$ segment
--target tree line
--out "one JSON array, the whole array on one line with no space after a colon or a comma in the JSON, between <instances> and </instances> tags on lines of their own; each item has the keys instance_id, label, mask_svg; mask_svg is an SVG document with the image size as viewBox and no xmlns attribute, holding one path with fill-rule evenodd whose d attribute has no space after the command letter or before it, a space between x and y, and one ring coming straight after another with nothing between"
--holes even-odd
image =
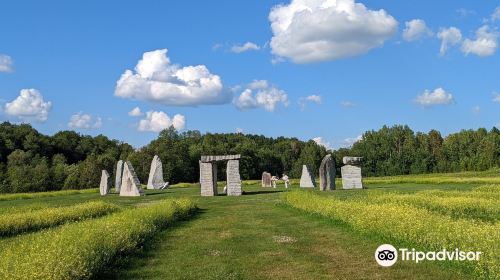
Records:
<instances>
[{"instance_id":1,"label":"tree line","mask_svg":"<svg viewBox=\"0 0 500 280\"><path fill-rule=\"evenodd\" d=\"M307 165L317 174L321 160L328 153L333 153L336 163L338 177L342 163L342 156L363 156L363 172L365 176L376 176L476 170L483 170L500 166L500 132L497 128L490 129L466 130L443 137L438 131L432 130L428 133L414 132L407 126L384 127L377 131L364 132L362 139L349 148L329 150L311 140L306 142L298 139L285 137L271 138L260 135L246 135L239 133L216 134L210 133L202 134L198 131L178 132L172 128L161 131L158 137L140 149L134 149L131 145L99 135L94 137L71 131L61 131L51 136L43 135L28 124L17 125L6 122L0 124L0 192L27 192L98 187L102 169L106 169L114 179L116 162L120 159L131 161L141 182L147 182L151 160L157 154L163 162L164 179L171 183L199 181L199 160L201 155L241 154L240 171L242 179L260 179L263 170L281 176L285 173L293 178L300 178L303 163ZM225 164L221 163L218 167L218 180L225 180Z\"/></svg>"}]
</instances>

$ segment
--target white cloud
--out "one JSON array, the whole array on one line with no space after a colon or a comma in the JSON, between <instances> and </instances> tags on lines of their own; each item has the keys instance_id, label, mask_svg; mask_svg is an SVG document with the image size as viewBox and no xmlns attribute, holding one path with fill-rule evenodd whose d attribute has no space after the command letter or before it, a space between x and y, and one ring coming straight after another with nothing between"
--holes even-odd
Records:
<instances>
[{"instance_id":1,"label":"white cloud","mask_svg":"<svg viewBox=\"0 0 500 280\"><path fill-rule=\"evenodd\" d=\"M451 93L447 93L443 88L439 87L440 88L437 88L433 91L425 90L422 94L417 96L415 100L416 103L425 107L428 107L436 105L447 105L452 104L454 103L454 99Z\"/></svg>"},{"instance_id":2,"label":"white cloud","mask_svg":"<svg viewBox=\"0 0 500 280\"><path fill-rule=\"evenodd\" d=\"M495 94L493 100L493 102L499 102L500 104L500 94Z\"/></svg>"},{"instance_id":3,"label":"white cloud","mask_svg":"<svg viewBox=\"0 0 500 280\"><path fill-rule=\"evenodd\" d=\"M403 31L403 38L407 41L413 41L421 39L425 37L426 36L432 36L433 32L428 28L424 20L420 19L414 19L410 21L407 21L405 24L406 28Z\"/></svg>"},{"instance_id":4,"label":"white cloud","mask_svg":"<svg viewBox=\"0 0 500 280\"><path fill-rule=\"evenodd\" d=\"M441 41L440 52L441 55L444 55L447 51L449 46L453 46L456 45L461 42L462 38L462 36L461 32L458 28L454 27L450 27L448 28L441 28L437 36Z\"/></svg>"},{"instance_id":5,"label":"white cloud","mask_svg":"<svg viewBox=\"0 0 500 280\"><path fill-rule=\"evenodd\" d=\"M190 66L182 67L170 63L170 59L167 56L167 48L144 53L142 58L137 64L134 71L130 70L126 70L121 76L117 83L115 90L115 96L142 100L174 106L193 106L211 104L220 104L229 102L231 96L223 91L223 85L220 77L211 73L205 65Z\"/></svg>"},{"instance_id":6,"label":"white cloud","mask_svg":"<svg viewBox=\"0 0 500 280\"><path fill-rule=\"evenodd\" d=\"M140 109L139 107L137 107L133 108L130 112L128 112L129 117L130 116L136 117L144 115L143 114Z\"/></svg>"},{"instance_id":7,"label":"white cloud","mask_svg":"<svg viewBox=\"0 0 500 280\"><path fill-rule=\"evenodd\" d=\"M500 6L498 7L496 7L496 8L491 16L491 21L495 21L500 20Z\"/></svg>"},{"instance_id":8,"label":"white cloud","mask_svg":"<svg viewBox=\"0 0 500 280\"><path fill-rule=\"evenodd\" d=\"M473 107L472 110L474 113L480 113L480 109L481 110L479 105L477 105Z\"/></svg>"},{"instance_id":9,"label":"white cloud","mask_svg":"<svg viewBox=\"0 0 500 280\"><path fill-rule=\"evenodd\" d=\"M235 132L238 134L240 134L244 133L244 130L241 128L236 128Z\"/></svg>"},{"instance_id":10,"label":"white cloud","mask_svg":"<svg viewBox=\"0 0 500 280\"><path fill-rule=\"evenodd\" d=\"M0 72L12 72L13 70L13 61L11 57L7 55L3 54L0 54Z\"/></svg>"},{"instance_id":11,"label":"white cloud","mask_svg":"<svg viewBox=\"0 0 500 280\"><path fill-rule=\"evenodd\" d=\"M275 110L278 104L282 104L285 108L289 105L288 96L283 90L271 85L265 80L256 80L248 85L239 96L233 102L236 107L241 110L250 109L261 107L266 110L271 112Z\"/></svg>"},{"instance_id":12,"label":"white cloud","mask_svg":"<svg viewBox=\"0 0 500 280\"><path fill-rule=\"evenodd\" d=\"M250 42L246 42L245 44L241 45L235 45L231 47L231 52L236 53L240 53L253 50L260 50L260 47L254 43Z\"/></svg>"},{"instance_id":13,"label":"white cloud","mask_svg":"<svg viewBox=\"0 0 500 280\"><path fill-rule=\"evenodd\" d=\"M470 10L465 8L460 8L456 10L456 13L461 17L466 17L470 15L474 15L476 12L474 10Z\"/></svg>"},{"instance_id":14,"label":"white cloud","mask_svg":"<svg viewBox=\"0 0 500 280\"><path fill-rule=\"evenodd\" d=\"M490 56L494 54L498 46L497 40L498 36L498 33L494 31L490 31L489 25L485 25L481 27L476 31L476 36L475 40L467 39L463 41L461 49L463 53L467 55L471 53L482 57L486 56Z\"/></svg>"},{"instance_id":15,"label":"white cloud","mask_svg":"<svg viewBox=\"0 0 500 280\"><path fill-rule=\"evenodd\" d=\"M138 125L138 131L159 132L164 129L168 128L172 126L177 130L182 130L185 126L185 116L180 114L176 114L172 119L165 113L161 111L147 111L145 119L141 119Z\"/></svg>"},{"instance_id":16,"label":"white cloud","mask_svg":"<svg viewBox=\"0 0 500 280\"><path fill-rule=\"evenodd\" d=\"M300 99L299 100L298 103L302 110L306 108L304 107L308 104L306 103L314 103L320 105L322 102L322 97L318 95L308 95L310 96L298 98Z\"/></svg>"},{"instance_id":17,"label":"white cloud","mask_svg":"<svg viewBox=\"0 0 500 280\"><path fill-rule=\"evenodd\" d=\"M70 117L70 121L68 123L68 127L74 129L89 129L98 128L102 127L102 121L101 117L99 117L93 118L91 115L87 114L83 114L82 112L78 112L80 113L75 114Z\"/></svg>"},{"instance_id":18,"label":"white cloud","mask_svg":"<svg viewBox=\"0 0 500 280\"><path fill-rule=\"evenodd\" d=\"M24 120L32 120L41 122L45 122L52 107L52 105L50 101L45 102L42 95L38 90L34 89L22 89L19 96L14 100L10 102L6 103L4 110L6 114L17 117Z\"/></svg>"},{"instance_id":19,"label":"white cloud","mask_svg":"<svg viewBox=\"0 0 500 280\"><path fill-rule=\"evenodd\" d=\"M341 106L346 108L350 108L355 106L355 104L353 102L349 101L343 101L342 103L341 101Z\"/></svg>"},{"instance_id":20,"label":"white cloud","mask_svg":"<svg viewBox=\"0 0 500 280\"><path fill-rule=\"evenodd\" d=\"M269 17L273 34L270 44L273 54L277 56L290 59L296 63L307 63L331 60L359 55L367 52L371 49L382 46L385 40L391 37L397 30L398 22L384 10L370 10L365 6L352 0L293 0L287 5L278 5L272 8Z\"/></svg>"},{"instance_id":21,"label":"white cloud","mask_svg":"<svg viewBox=\"0 0 500 280\"><path fill-rule=\"evenodd\" d=\"M321 137L316 137L312 139L315 143L319 145L324 147L324 148L328 150L332 150L333 148L331 146L330 142L326 141Z\"/></svg>"},{"instance_id":22,"label":"white cloud","mask_svg":"<svg viewBox=\"0 0 500 280\"><path fill-rule=\"evenodd\" d=\"M361 140L362 140L362 135L358 135L357 137L350 138L346 138L342 141L341 146L344 147L349 147L353 145L355 143Z\"/></svg>"}]
</instances>

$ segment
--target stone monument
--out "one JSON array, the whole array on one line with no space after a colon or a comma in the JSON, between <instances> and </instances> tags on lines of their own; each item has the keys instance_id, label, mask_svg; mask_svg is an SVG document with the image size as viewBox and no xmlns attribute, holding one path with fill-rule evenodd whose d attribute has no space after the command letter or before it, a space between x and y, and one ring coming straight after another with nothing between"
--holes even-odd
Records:
<instances>
[{"instance_id":1,"label":"stone monument","mask_svg":"<svg viewBox=\"0 0 500 280\"><path fill-rule=\"evenodd\" d=\"M147 189L164 189L169 184L164 182L163 178L162 163L160 159L156 154L153 158L150 169L147 186Z\"/></svg>"},{"instance_id":2,"label":"stone monument","mask_svg":"<svg viewBox=\"0 0 500 280\"><path fill-rule=\"evenodd\" d=\"M315 186L315 182L314 177L306 165L303 165L302 172L300 180L300 187L305 188L314 188Z\"/></svg>"},{"instance_id":3,"label":"stone monument","mask_svg":"<svg viewBox=\"0 0 500 280\"><path fill-rule=\"evenodd\" d=\"M115 180L115 191L116 193L120 193L121 182L122 180L123 171L123 167L124 163L123 160L119 160L117 163L116 169Z\"/></svg>"},{"instance_id":4,"label":"stone monument","mask_svg":"<svg viewBox=\"0 0 500 280\"><path fill-rule=\"evenodd\" d=\"M343 189L363 189L362 179L361 168L362 157L343 157L343 162L345 165L341 167L342 185Z\"/></svg>"},{"instance_id":5,"label":"stone monument","mask_svg":"<svg viewBox=\"0 0 500 280\"><path fill-rule=\"evenodd\" d=\"M271 174L267 172L263 172L262 175L262 179L261 181L262 187L271 187Z\"/></svg>"},{"instance_id":6,"label":"stone monument","mask_svg":"<svg viewBox=\"0 0 500 280\"><path fill-rule=\"evenodd\" d=\"M144 195L144 191L140 188L140 183L134 169L133 169L132 165L128 160L126 163L125 161L123 168L123 172L120 191L120 196L140 196Z\"/></svg>"},{"instance_id":7,"label":"stone monument","mask_svg":"<svg viewBox=\"0 0 500 280\"><path fill-rule=\"evenodd\" d=\"M216 161L227 161L226 173L227 177L227 196L239 196L242 194L241 185L241 180L239 170L239 163L240 155L228 155L220 156L209 155L205 156L201 156L199 163L200 169L200 178L201 196L217 196L217 168Z\"/></svg>"},{"instance_id":8,"label":"stone monument","mask_svg":"<svg viewBox=\"0 0 500 280\"><path fill-rule=\"evenodd\" d=\"M335 190L335 177L336 171L335 166L335 162L332 158L330 154L327 154L323 159L320 165L319 171L320 183L320 190L322 191L331 190Z\"/></svg>"},{"instance_id":9,"label":"stone monument","mask_svg":"<svg viewBox=\"0 0 500 280\"><path fill-rule=\"evenodd\" d=\"M101 196L107 195L110 191L110 183L109 179L110 177L109 173L105 170L102 170L101 178L100 183L100 192Z\"/></svg>"}]
</instances>

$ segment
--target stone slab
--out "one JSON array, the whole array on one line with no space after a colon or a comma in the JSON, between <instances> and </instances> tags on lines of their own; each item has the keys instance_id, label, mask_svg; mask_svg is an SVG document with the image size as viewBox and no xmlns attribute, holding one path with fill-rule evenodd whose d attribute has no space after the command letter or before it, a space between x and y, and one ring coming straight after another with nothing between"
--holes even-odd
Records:
<instances>
[{"instance_id":1,"label":"stone slab","mask_svg":"<svg viewBox=\"0 0 500 280\"><path fill-rule=\"evenodd\" d=\"M271 174L267 172L263 172L262 174L262 178L261 181L262 187L271 187Z\"/></svg>"},{"instance_id":2,"label":"stone slab","mask_svg":"<svg viewBox=\"0 0 500 280\"><path fill-rule=\"evenodd\" d=\"M205 162L199 161L200 171L200 178L201 196L217 196L217 167L215 163L211 162Z\"/></svg>"},{"instance_id":3,"label":"stone slab","mask_svg":"<svg viewBox=\"0 0 500 280\"><path fill-rule=\"evenodd\" d=\"M102 196L107 195L110 191L111 184L110 183L110 177L109 173L105 170L102 170L100 184L100 193Z\"/></svg>"},{"instance_id":4,"label":"stone slab","mask_svg":"<svg viewBox=\"0 0 500 280\"><path fill-rule=\"evenodd\" d=\"M343 158L343 163L346 165L353 165L358 166L362 164L362 157L354 157L346 156L344 157Z\"/></svg>"},{"instance_id":5,"label":"stone slab","mask_svg":"<svg viewBox=\"0 0 500 280\"><path fill-rule=\"evenodd\" d=\"M124 165L123 172L120 191L120 196L143 196L145 192L141 189L139 180L131 163L131 162L128 161L124 163Z\"/></svg>"},{"instance_id":6,"label":"stone slab","mask_svg":"<svg viewBox=\"0 0 500 280\"><path fill-rule=\"evenodd\" d=\"M305 188L314 188L315 186L315 182L314 177L307 166L305 165L303 165L302 172L300 180L300 187Z\"/></svg>"},{"instance_id":7,"label":"stone slab","mask_svg":"<svg viewBox=\"0 0 500 280\"><path fill-rule=\"evenodd\" d=\"M157 155L155 155L152 160L148 179L147 188L148 189L162 189L165 185L165 181L164 183L163 176L162 163L160 159Z\"/></svg>"},{"instance_id":8,"label":"stone slab","mask_svg":"<svg viewBox=\"0 0 500 280\"><path fill-rule=\"evenodd\" d=\"M200 161L203 162L213 162L217 161L234 160L242 158L240 157L242 156L238 154L236 155L202 155Z\"/></svg>"},{"instance_id":9,"label":"stone slab","mask_svg":"<svg viewBox=\"0 0 500 280\"><path fill-rule=\"evenodd\" d=\"M349 165L345 165L341 167L342 183L343 190L344 189L361 189L363 188L361 171L361 167L357 166Z\"/></svg>"},{"instance_id":10,"label":"stone slab","mask_svg":"<svg viewBox=\"0 0 500 280\"><path fill-rule=\"evenodd\" d=\"M116 169L115 180L115 192L118 193L120 192L121 183L122 179L123 171L123 167L124 163L123 160L119 160L117 163Z\"/></svg>"},{"instance_id":11,"label":"stone slab","mask_svg":"<svg viewBox=\"0 0 500 280\"><path fill-rule=\"evenodd\" d=\"M323 159L320 165L319 171L320 183L320 190L322 191L331 190L335 190L335 177L336 171L335 166L335 162L331 156L332 155L328 154Z\"/></svg>"},{"instance_id":12,"label":"stone slab","mask_svg":"<svg viewBox=\"0 0 500 280\"><path fill-rule=\"evenodd\" d=\"M227 163L226 171L227 179L227 195L230 196L238 196L242 195L241 180L240 174L239 171L239 160L229 160Z\"/></svg>"}]
</instances>

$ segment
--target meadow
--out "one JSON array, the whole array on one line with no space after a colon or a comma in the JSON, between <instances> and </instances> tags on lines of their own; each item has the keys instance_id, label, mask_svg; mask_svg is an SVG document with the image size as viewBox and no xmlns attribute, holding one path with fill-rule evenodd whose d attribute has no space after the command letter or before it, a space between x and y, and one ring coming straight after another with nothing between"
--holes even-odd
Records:
<instances>
[{"instance_id":1,"label":"meadow","mask_svg":"<svg viewBox=\"0 0 500 280\"><path fill-rule=\"evenodd\" d=\"M499 279L500 230L498 222L500 215L500 187L493 172L471 172L467 173L417 176L403 176L365 179L367 190L342 190L337 180L338 191L299 190L297 181L292 180L292 188L287 191L281 183L277 189L260 187L260 181L246 181L242 184L245 195L239 197L199 197L199 184L178 184L164 191L146 190L145 197L120 197L115 193L101 198L96 189L8 195L0 197L0 279L283 279ZM389 268L379 267L373 256L376 247L384 243L424 250L434 250L444 248L482 251L484 257L478 262L399 262Z\"/></svg>"}]
</instances>

